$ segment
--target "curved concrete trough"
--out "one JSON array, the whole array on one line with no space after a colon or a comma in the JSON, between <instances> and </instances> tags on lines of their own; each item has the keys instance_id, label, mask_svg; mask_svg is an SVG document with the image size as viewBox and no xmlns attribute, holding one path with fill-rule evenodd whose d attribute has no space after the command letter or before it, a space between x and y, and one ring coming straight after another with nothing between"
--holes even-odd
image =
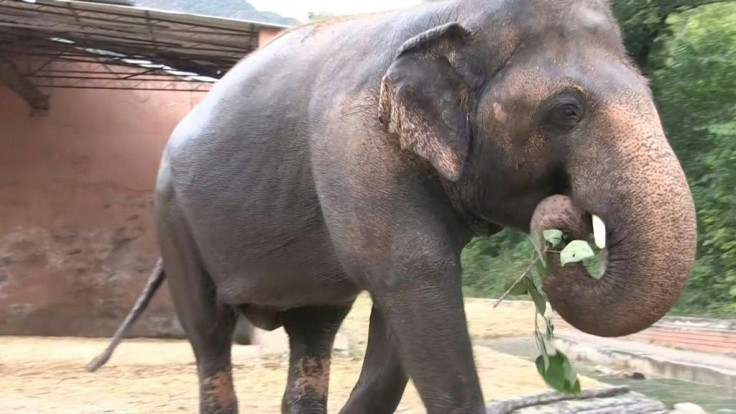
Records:
<instances>
[{"instance_id":1,"label":"curved concrete trough","mask_svg":"<svg viewBox=\"0 0 736 414\"><path fill-rule=\"evenodd\" d=\"M601 338L579 333L566 332L556 335L556 346L572 359L585 360L597 365L603 365L610 368L638 372L652 377L668 378L729 387L736 387L736 359L724 355L706 354L697 352L685 351L644 343L610 338Z\"/></svg>"}]
</instances>

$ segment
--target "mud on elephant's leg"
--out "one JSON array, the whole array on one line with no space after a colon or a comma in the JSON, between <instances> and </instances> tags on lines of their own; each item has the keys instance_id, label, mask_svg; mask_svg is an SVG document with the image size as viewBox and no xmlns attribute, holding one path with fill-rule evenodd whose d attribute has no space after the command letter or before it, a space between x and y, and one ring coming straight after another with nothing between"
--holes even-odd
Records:
<instances>
[{"instance_id":1,"label":"mud on elephant's leg","mask_svg":"<svg viewBox=\"0 0 736 414\"><path fill-rule=\"evenodd\" d=\"M238 317L236 309L229 305L223 303L218 299L216 287L199 258L196 246L181 217L174 211L169 220L159 223L159 234L167 235L161 238L160 247L169 288L179 321L184 329L191 344L196 360L200 391L200 414L238 414L238 405L233 386L231 371L231 353L232 337Z\"/></svg>"},{"instance_id":2,"label":"mud on elephant's leg","mask_svg":"<svg viewBox=\"0 0 736 414\"><path fill-rule=\"evenodd\" d=\"M282 413L326 413L331 355L332 348L335 336L340 325L350 309L350 306L336 306L334 307L308 307L291 310L286 313L284 321L284 327L289 335L290 349L290 358L288 380L282 403Z\"/></svg>"},{"instance_id":3,"label":"mud on elephant's leg","mask_svg":"<svg viewBox=\"0 0 736 414\"><path fill-rule=\"evenodd\" d=\"M200 414L238 414L238 404L233 384L231 357L231 338L234 331L237 315L233 309L225 307L217 313L217 318L210 321L213 325L218 327L216 333L211 333L211 329L199 329L190 335L197 359L200 390Z\"/></svg>"},{"instance_id":4,"label":"mud on elephant's leg","mask_svg":"<svg viewBox=\"0 0 736 414\"><path fill-rule=\"evenodd\" d=\"M387 327L382 313L374 306L371 312L368 343L360 377L345 406L340 414L359 414L363 413L386 414L394 413L404 393L408 378L401 366L397 348L390 340Z\"/></svg>"},{"instance_id":5,"label":"mud on elephant's leg","mask_svg":"<svg viewBox=\"0 0 736 414\"><path fill-rule=\"evenodd\" d=\"M231 369L231 365L211 375L201 379L200 384L200 390L201 412L211 414L237 414L237 400L234 391Z\"/></svg>"}]
</instances>

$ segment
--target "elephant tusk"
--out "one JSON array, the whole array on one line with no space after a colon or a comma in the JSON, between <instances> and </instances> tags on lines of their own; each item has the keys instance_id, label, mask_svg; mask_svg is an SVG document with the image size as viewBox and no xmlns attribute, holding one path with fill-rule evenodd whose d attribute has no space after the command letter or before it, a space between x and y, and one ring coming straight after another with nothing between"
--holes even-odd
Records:
<instances>
[{"instance_id":1,"label":"elephant tusk","mask_svg":"<svg viewBox=\"0 0 736 414\"><path fill-rule=\"evenodd\" d=\"M592 222L593 232L595 244L598 248L603 249L606 247L606 229L605 224L601 218L596 215L592 215Z\"/></svg>"}]
</instances>

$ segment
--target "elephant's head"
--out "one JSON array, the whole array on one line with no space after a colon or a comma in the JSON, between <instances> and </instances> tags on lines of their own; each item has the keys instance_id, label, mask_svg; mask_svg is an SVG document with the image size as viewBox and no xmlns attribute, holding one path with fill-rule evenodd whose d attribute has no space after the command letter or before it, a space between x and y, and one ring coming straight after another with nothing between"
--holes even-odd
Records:
<instances>
[{"instance_id":1,"label":"elephant's head","mask_svg":"<svg viewBox=\"0 0 736 414\"><path fill-rule=\"evenodd\" d=\"M588 237L591 215L598 215L606 225L607 264L604 276L599 281L588 276L582 265L560 267L558 257L548 254L552 269L545 281L545 290L554 309L571 324L584 331L603 336L619 336L642 330L661 318L677 298L692 267L695 253L696 229L693 201L683 171L666 139L647 83L627 57L619 30L604 0L543 0L489 1L460 0L439 6L434 12L457 21L439 26L412 39L402 47L383 80L380 106L382 119L404 149L412 151L432 165L456 199L462 213L493 223L538 233L547 228L563 229L577 237Z\"/></svg>"}]
</instances>

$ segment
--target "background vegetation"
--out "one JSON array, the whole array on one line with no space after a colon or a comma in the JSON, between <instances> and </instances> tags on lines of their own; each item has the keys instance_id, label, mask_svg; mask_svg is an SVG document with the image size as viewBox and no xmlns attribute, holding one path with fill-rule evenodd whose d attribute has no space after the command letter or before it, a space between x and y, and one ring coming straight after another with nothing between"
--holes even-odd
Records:
<instances>
[{"instance_id":1,"label":"background vegetation","mask_svg":"<svg viewBox=\"0 0 736 414\"><path fill-rule=\"evenodd\" d=\"M683 165L691 185L698 213L699 242L697 263L685 291L672 312L680 314L705 315L736 317L736 1L690 0L611 0L611 6L622 27L630 55L649 78L667 135ZM466 293L472 296L499 296L507 285L525 269L532 255L532 247L525 235L508 231L491 237L474 240L463 252L464 282Z\"/></svg>"}]
</instances>

